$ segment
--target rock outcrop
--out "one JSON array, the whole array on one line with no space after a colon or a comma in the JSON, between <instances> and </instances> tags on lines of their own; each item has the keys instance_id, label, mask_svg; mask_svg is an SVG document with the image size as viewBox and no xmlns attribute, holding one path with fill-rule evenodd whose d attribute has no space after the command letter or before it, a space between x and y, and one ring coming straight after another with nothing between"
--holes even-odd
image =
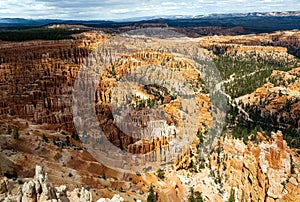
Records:
<instances>
[{"instance_id":1,"label":"rock outcrop","mask_svg":"<svg viewBox=\"0 0 300 202\"><path fill-rule=\"evenodd\" d=\"M68 191L67 185L63 185L56 187L52 186L48 181L47 177L47 173L44 174L42 167L36 165L35 175L33 179L29 179L25 181L23 185L14 185L13 189L17 189L18 190L16 194L11 194L11 190L8 189L9 181L5 178L2 180L0 185L1 191L1 199L5 201L30 202L54 201L63 202L69 201L88 202L92 202L92 195L90 191L85 188L76 188L72 191Z\"/></svg>"},{"instance_id":2,"label":"rock outcrop","mask_svg":"<svg viewBox=\"0 0 300 202\"><path fill-rule=\"evenodd\" d=\"M8 191L7 184L8 186L8 181L6 177L4 177L0 182L0 194L3 194L7 192Z\"/></svg>"},{"instance_id":3,"label":"rock outcrop","mask_svg":"<svg viewBox=\"0 0 300 202\"><path fill-rule=\"evenodd\" d=\"M281 61L296 60L292 55L299 57L299 46L300 44L299 31L295 31L280 31L270 34L252 35L230 36L210 36L202 38L200 45L212 51L218 55L228 56L241 59L247 59L251 58L256 59L264 59L272 61L276 58L276 61Z\"/></svg>"},{"instance_id":4,"label":"rock outcrop","mask_svg":"<svg viewBox=\"0 0 300 202\"><path fill-rule=\"evenodd\" d=\"M117 194L118 195L114 195L113 198L110 199L106 198L101 198L96 201L99 202L123 202L124 200L121 196Z\"/></svg>"},{"instance_id":5,"label":"rock outcrop","mask_svg":"<svg viewBox=\"0 0 300 202\"><path fill-rule=\"evenodd\" d=\"M280 131L276 133L272 133L271 141L264 141L254 144L250 142L246 146L242 141L226 137L220 141L217 151L210 156L211 172L220 174L214 174L214 179L220 179L219 183L221 183L223 190L229 194L232 188L235 190L235 195L236 201L285 201L289 198L297 198L300 193L298 183L300 181L298 169L294 170L295 162L291 158L293 152L287 145L283 139L283 135ZM200 184L199 189L203 191L206 189ZM213 195L206 195L211 198ZM227 198L223 193L223 197Z\"/></svg>"}]
</instances>

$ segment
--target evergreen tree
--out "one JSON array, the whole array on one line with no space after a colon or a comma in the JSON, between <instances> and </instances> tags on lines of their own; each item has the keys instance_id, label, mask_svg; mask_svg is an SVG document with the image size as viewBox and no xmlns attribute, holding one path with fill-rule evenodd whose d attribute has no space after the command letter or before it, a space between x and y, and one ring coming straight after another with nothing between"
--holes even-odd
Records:
<instances>
[{"instance_id":1,"label":"evergreen tree","mask_svg":"<svg viewBox=\"0 0 300 202\"><path fill-rule=\"evenodd\" d=\"M234 189L231 188L230 195L228 199L228 202L235 202L235 196L234 198L235 193Z\"/></svg>"},{"instance_id":2,"label":"evergreen tree","mask_svg":"<svg viewBox=\"0 0 300 202\"><path fill-rule=\"evenodd\" d=\"M190 191L190 196L188 197L188 201L191 202L204 202L204 200L201 192L197 191L195 192L193 188L191 186Z\"/></svg>"},{"instance_id":3,"label":"evergreen tree","mask_svg":"<svg viewBox=\"0 0 300 202\"><path fill-rule=\"evenodd\" d=\"M19 139L19 128L15 128L13 135L14 140L15 139Z\"/></svg>"},{"instance_id":4,"label":"evergreen tree","mask_svg":"<svg viewBox=\"0 0 300 202\"><path fill-rule=\"evenodd\" d=\"M190 191L190 196L188 198L188 202L196 202L194 195L194 190L191 186Z\"/></svg>"},{"instance_id":5,"label":"evergreen tree","mask_svg":"<svg viewBox=\"0 0 300 202\"><path fill-rule=\"evenodd\" d=\"M8 125L7 130L7 134L10 135L11 135L12 131L11 127L12 126Z\"/></svg>"},{"instance_id":6,"label":"evergreen tree","mask_svg":"<svg viewBox=\"0 0 300 202\"><path fill-rule=\"evenodd\" d=\"M149 189L149 193L147 198L147 202L155 202L156 200L155 194L154 191L152 183Z\"/></svg>"},{"instance_id":7,"label":"evergreen tree","mask_svg":"<svg viewBox=\"0 0 300 202\"><path fill-rule=\"evenodd\" d=\"M204 202L204 200L201 192L196 191L195 194L195 198L196 202Z\"/></svg>"}]
</instances>

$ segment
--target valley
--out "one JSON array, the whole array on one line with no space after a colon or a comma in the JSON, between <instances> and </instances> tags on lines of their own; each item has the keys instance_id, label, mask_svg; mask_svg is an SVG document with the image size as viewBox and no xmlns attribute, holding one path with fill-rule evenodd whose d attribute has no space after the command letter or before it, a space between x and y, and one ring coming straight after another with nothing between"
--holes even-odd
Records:
<instances>
[{"instance_id":1,"label":"valley","mask_svg":"<svg viewBox=\"0 0 300 202\"><path fill-rule=\"evenodd\" d=\"M65 36L46 40L44 36L35 40L30 40L0 41L0 154L1 162L0 201L50 201L56 199L62 201L96 201L101 198L122 198L126 201L147 201L153 194L157 201L298 201L300 194L300 160L299 156L300 104L299 30L294 30L252 34L223 34L207 36L191 32L194 38L185 37L171 29L147 27L133 34L129 32L118 35L96 29L90 30L85 27L78 31L70 31L70 27L61 28Z\"/></svg>"}]
</instances>

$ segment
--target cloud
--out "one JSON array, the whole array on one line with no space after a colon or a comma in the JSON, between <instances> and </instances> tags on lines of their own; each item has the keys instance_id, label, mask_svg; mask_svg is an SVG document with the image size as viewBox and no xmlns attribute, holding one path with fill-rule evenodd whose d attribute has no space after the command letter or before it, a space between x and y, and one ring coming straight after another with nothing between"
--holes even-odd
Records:
<instances>
[{"instance_id":1,"label":"cloud","mask_svg":"<svg viewBox=\"0 0 300 202\"><path fill-rule=\"evenodd\" d=\"M166 6L177 6L177 3L175 2L162 2L161 5Z\"/></svg>"},{"instance_id":2,"label":"cloud","mask_svg":"<svg viewBox=\"0 0 300 202\"><path fill-rule=\"evenodd\" d=\"M123 14L128 13L131 11L128 9L114 9L110 11L111 13L116 14Z\"/></svg>"},{"instance_id":3,"label":"cloud","mask_svg":"<svg viewBox=\"0 0 300 202\"><path fill-rule=\"evenodd\" d=\"M117 19L146 16L169 15L197 15L213 13L230 13L253 12L285 11L294 10L300 10L300 2L297 0L243 0L188 0L183 1L175 0L172 1L168 0L103 0L67 0L63 1L57 0L12 0L8 1L4 0L0 0L0 18L14 18L18 17L25 18L51 18L74 19L82 19L86 20L99 19Z\"/></svg>"}]
</instances>

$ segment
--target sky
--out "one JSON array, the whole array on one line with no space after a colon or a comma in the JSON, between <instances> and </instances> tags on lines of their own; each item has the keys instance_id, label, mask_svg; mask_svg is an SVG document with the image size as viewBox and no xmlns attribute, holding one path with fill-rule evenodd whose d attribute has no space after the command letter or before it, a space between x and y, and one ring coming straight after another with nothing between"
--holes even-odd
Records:
<instances>
[{"instance_id":1,"label":"sky","mask_svg":"<svg viewBox=\"0 0 300 202\"><path fill-rule=\"evenodd\" d=\"M260 12L285 11L300 11L300 0L188 0L184 1L170 0L96 0L20 0L0 0L0 18L16 18L39 19L62 19L85 20L108 20L123 19L147 16L183 15L203 15L215 13L237 13Z\"/></svg>"}]
</instances>

